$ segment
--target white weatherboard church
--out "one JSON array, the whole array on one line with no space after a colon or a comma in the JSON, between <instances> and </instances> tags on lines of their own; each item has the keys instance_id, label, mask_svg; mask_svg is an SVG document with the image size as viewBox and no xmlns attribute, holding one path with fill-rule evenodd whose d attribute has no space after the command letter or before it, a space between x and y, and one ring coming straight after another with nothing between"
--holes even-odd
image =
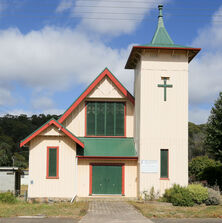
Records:
<instances>
[{"instance_id":1,"label":"white weatherboard church","mask_svg":"<svg viewBox=\"0 0 222 223\"><path fill-rule=\"evenodd\" d=\"M83 197L102 195L117 195L136 198L144 191L149 191L152 187L161 194L174 183L184 185L188 185L188 64L201 49L193 48L174 44L163 25L162 6L159 6L158 26L155 34L150 44L133 47L125 67L127 69L134 69L135 73L134 90L134 97L127 90L106 67L79 97L64 113L58 120L51 119L21 142L20 146L28 146L30 151L29 162L29 179L28 198L62 198L70 199L76 196Z\"/></svg>"}]
</instances>

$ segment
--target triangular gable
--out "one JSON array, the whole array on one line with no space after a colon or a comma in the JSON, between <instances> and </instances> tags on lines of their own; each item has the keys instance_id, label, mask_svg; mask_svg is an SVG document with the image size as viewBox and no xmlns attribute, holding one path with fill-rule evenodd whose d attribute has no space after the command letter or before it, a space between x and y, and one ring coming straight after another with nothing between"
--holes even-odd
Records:
<instances>
[{"instance_id":1,"label":"triangular gable","mask_svg":"<svg viewBox=\"0 0 222 223\"><path fill-rule=\"evenodd\" d=\"M57 127L59 129L66 135L76 143L80 145L83 149L84 147L84 143L74 135L68 130L60 123L54 119L51 119L47 122L34 132L28 136L28 137L21 141L20 146L21 147L28 143L28 142L34 138L50 126L53 125Z\"/></svg>"},{"instance_id":2,"label":"triangular gable","mask_svg":"<svg viewBox=\"0 0 222 223\"><path fill-rule=\"evenodd\" d=\"M95 87L92 91L88 94L87 99L90 98L109 98L120 99L124 99L125 97L121 91L120 93L120 91L113 82L114 81L111 81L109 77L105 76Z\"/></svg>"},{"instance_id":3,"label":"triangular gable","mask_svg":"<svg viewBox=\"0 0 222 223\"><path fill-rule=\"evenodd\" d=\"M127 90L117 79L109 70L108 68L105 68L99 75L89 86L80 96L64 113L58 120L61 123L65 120L76 107L87 97L98 84L105 76L109 77L110 79L120 91L123 95L129 99L130 102L134 104L135 103L135 99L134 98Z\"/></svg>"}]
</instances>

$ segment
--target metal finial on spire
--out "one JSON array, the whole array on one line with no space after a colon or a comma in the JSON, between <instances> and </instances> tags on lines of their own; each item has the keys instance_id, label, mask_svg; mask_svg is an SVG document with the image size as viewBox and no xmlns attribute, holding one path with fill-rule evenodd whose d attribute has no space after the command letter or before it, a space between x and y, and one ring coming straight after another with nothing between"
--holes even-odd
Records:
<instances>
[{"instance_id":1,"label":"metal finial on spire","mask_svg":"<svg viewBox=\"0 0 222 223\"><path fill-rule=\"evenodd\" d=\"M158 21L158 27L164 27L163 16L162 9L163 11L163 5L158 5L159 12Z\"/></svg>"},{"instance_id":2,"label":"metal finial on spire","mask_svg":"<svg viewBox=\"0 0 222 223\"><path fill-rule=\"evenodd\" d=\"M172 40L166 30L164 26L163 15L162 11L163 9L163 5L158 5L159 13L158 20L158 24L157 29L155 33L151 42L151 44L156 45L172 45L174 44Z\"/></svg>"},{"instance_id":3,"label":"metal finial on spire","mask_svg":"<svg viewBox=\"0 0 222 223\"><path fill-rule=\"evenodd\" d=\"M158 5L159 13L159 17L163 17L162 11L163 9L163 5Z\"/></svg>"}]
</instances>

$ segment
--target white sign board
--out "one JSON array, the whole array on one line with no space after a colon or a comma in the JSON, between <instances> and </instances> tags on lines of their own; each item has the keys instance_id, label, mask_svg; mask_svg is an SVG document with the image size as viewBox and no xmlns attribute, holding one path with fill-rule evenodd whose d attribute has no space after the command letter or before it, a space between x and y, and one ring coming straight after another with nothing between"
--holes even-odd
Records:
<instances>
[{"instance_id":1,"label":"white sign board","mask_svg":"<svg viewBox=\"0 0 222 223\"><path fill-rule=\"evenodd\" d=\"M156 160L141 160L141 172L144 173L158 173L158 161Z\"/></svg>"}]
</instances>

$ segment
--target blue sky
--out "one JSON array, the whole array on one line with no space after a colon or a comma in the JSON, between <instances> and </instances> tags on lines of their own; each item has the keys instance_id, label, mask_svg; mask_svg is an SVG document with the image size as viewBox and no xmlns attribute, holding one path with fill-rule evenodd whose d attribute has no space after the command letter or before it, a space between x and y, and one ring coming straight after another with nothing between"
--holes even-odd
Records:
<instances>
[{"instance_id":1,"label":"blue sky","mask_svg":"<svg viewBox=\"0 0 222 223\"><path fill-rule=\"evenodd\" d=\"M79 95L94 78L107 66L132 93L133 91L133 70L123 70L132 45L149 43L156 29L158 12L157 7L159 3L164 3L164 19L165 25L173 41L178 44L203 48L201 52L190 64L189 81L189 120L196 123L206 123L210 110L222 87L222 4L221 0L185 0L73 0L0 0L0 116L8 113L18 115L22 113L30 115L42 113L61 114Z\"/></svg>"}]
</instances>

